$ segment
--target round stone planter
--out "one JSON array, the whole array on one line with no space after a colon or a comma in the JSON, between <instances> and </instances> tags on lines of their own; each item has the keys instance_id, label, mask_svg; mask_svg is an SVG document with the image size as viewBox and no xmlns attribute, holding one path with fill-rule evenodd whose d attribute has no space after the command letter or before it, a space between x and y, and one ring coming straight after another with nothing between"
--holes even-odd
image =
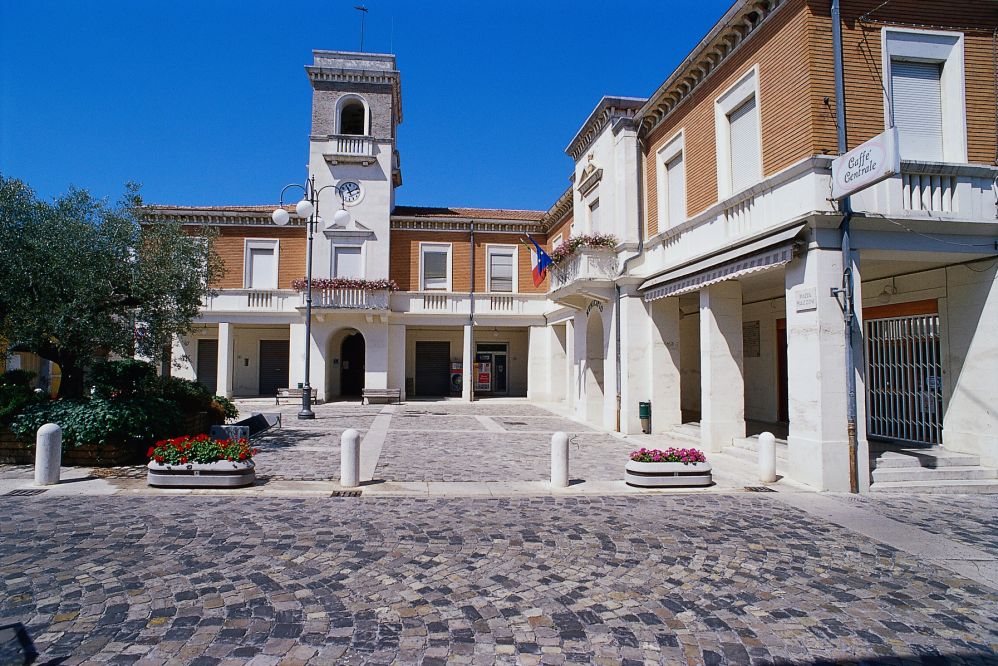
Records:
<instances>
[{"instance_id":1,"label":"round stone planter","mask_svg":"<svg viewBox=\"0 0 998 666\"><path fill-rule=\"evenodd\" d=\"M710 463L682 463L642 462L628 461L625 467L625 482L629 485L637 487L653 488L666 487L691 487L712 485L711 468Z\"/></svg>"},{"instance_id":2,"label":"round stone planter","mask_svg":"<svg viewBox=\"0 0 998 666\"><path fill-rule=\"evenodd\" d=\"M206 464L194 463L179 465L173 465L151 461L148 465L147 481L150 486L163 487L185 487L230 488L248 486L255 482L255 464L251 461L220 461Z\"/></svg>"}]
</instances>

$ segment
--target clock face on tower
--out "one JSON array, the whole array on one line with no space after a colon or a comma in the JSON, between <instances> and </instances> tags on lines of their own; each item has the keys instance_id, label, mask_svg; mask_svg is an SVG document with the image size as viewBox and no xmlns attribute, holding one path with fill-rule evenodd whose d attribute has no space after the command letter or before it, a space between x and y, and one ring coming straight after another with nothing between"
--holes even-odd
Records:
<instances>
[{"instance_id":1,"label":"clock face on tower","mask_svg":"<svg viewBox=\"0 0 998 666\"><path fill-rule=\"evenodd\" d=\"M344 203L349 204L357 203L362 198L362 191L360 185L353 181L344 181L337 187Z\"/></svg>"}]
</instances>

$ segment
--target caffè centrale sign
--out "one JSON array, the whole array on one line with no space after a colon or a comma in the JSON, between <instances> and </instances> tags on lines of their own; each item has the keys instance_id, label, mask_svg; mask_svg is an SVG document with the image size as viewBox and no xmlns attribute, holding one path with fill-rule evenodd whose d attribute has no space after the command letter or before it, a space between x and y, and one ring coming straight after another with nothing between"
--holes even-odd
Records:
<instances>
[{"instance_id":1,"label":"caff\u00e8 centrale sign","mask_svg":"<svg viewBox=\"0 0 998 666\"><path fill-rule=\"evenodd\" d=\"M840 199L890 177L900 172L900 162L897 129L892 127L850 151L834 159L832 163L832 199Z\"/></svg>"}]
</instances>

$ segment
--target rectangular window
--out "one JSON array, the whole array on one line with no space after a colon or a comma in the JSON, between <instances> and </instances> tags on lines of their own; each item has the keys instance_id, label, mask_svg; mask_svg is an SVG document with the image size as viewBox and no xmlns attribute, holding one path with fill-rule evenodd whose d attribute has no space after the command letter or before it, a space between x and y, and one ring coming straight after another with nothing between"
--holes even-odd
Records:
<instances>
[{"instance_id":1,"label":"rectangular window","mask_svg":"<svg viewBox=\"0 0 998 666\"><path fill-rule=\"evenodd\" d=\"M555 250L562 244L563 240L563 235L564 234L560 233L555 236L551 243L551 250Z\"/></svg>"},{"instance_id":2,"label":"rectangular window","mask_svg":"<svg viewBox=\"0 0 998 666\"><path fill-rule=\"evenodd\" d=\"M686 219L685 177L684 158L683 153L681 152L665 165L667 177L668 221L670 226L679 224Z\"/></svg>"},{"instance_id":3,"label":"rectangular window","mask_svg":"<svg viewBox=\"0 0 998 666\"><path fill-rule=\"evenodd\" d=\"M496 249L490 249L488 257L489 261L489 292L514 292L514 278L515 252L513 248Z\"/></svg>"},{"instance_id":4,"label":"rectangular window","mask_svg":"<svg viewBox=\"0 0 998 666\"><path fill-rule=\"evenodd\" d=\"M248 289L277 289L277 263L275 255L275 248L257 248L251 247L249 250Z\"/></svg>"},{"instance_id":5,"label":"rectangular window","mask_svg":"<svg viewBox=\"0 0 998 666\"><path fill-rule=\"evenodd\" d=\"M759 123L755 96L752 96L727 115L729 131L730 185L730 194L737 193L754 184L760 179Z\"/></svg>"},{"instance_id":6,"label":"rectangular window","mask_svg":"<svg viewBox=\"0 0 998 666\"><path fill-rule=\"evenodd\" d=\"M423 246L421 254L422 270L422 290L446 290L450 289L449 278L449 246L435 245L431 246Z\"/></svg>"},{"instance_id":7,"label":"rectangular window","mask_svg":"<svg viewBox=\"0 0 998 666\"><path fill-rule=\"evenodd\" d=\"M361 247L334 247L334 276L340 278L353 278L358 279L363 277Z\"/></svg>"},{"instance_id":8,"label":"rectangular window","mask_svg":"<svg viewBox=\"0 0 998 666\"><path fill-rule=\"evenodd\" d=\"M598 233L599 229L599 209L600 203L597 197L589 206L589 225L591 233Z\"/></svg>"},{"instance_id":9,"label":"rectangular window","mask_svg":"<svg viewBox=\"0 0 998 666\"><path fill-rule=\"evenodd\" d=\"M941 66L937 63L908 61L892 59L890 67L891 99L894 121L898 131L900 152L902 159L920 161L943 161L943 124L941 78Z\"/></svg>"}]
</instances>

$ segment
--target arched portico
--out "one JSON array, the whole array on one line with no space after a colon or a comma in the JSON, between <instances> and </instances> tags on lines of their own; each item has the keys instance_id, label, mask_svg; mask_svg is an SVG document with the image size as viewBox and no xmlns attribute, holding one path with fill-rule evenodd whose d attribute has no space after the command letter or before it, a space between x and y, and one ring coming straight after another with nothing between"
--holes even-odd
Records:
<instances>
[{"instance_id":1,"label":"arched portico","mask_svg":"<svg viewBox=\"0 0 998 666\"><path fill-rule=\"evenodd\" d=\"M359 398L365 386L367 343L365 336L357 328L341 328L328 337L326 356L326 399L349 398Z\"/></svg>"}]
</instances>

